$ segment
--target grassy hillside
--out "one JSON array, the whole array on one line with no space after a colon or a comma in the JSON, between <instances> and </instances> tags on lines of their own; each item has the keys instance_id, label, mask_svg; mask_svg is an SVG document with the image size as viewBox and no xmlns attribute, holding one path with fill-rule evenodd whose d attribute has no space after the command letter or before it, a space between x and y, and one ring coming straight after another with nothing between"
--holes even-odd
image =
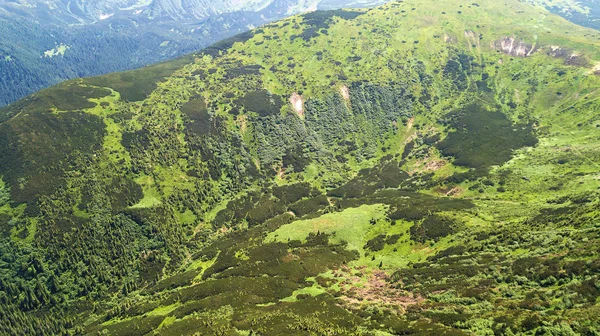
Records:
<instances>
[{"instance_id":1,"label":"grassy hillside","mask_svg":"<svg viewBox=\"0 0 600 336\"><path fill-rule=\"evenodd\" d=\"M315 12L274 23L224 41L188 57L140 70L66 82L0 110L0 332L11 334L57 334L162 335L205 334L318 335L457 334L595 335L598 331L600 285L599 232L600 144L599 87L600 33L574 25L540 7L517 1L441 2L410 0L368 10Z\"/></svg>"}]
</instances>

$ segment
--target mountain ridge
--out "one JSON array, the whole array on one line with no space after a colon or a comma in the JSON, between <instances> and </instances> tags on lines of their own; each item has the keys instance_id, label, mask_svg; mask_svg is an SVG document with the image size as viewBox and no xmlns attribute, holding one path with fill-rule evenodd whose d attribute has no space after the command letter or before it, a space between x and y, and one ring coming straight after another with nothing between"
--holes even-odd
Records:
<instances>
[{"instance_id":1,"label":"mountain ridge","mask_svg":"<svg viewBox=\"0 0 600 336\"><path fill-rule=\"evenodd\" d=\"M261 6L255 8L238 1L205 2L193 2L183 7L171 8L167 0L156 0L137 9L118 10L119 6L128 6L132 1L122 1L108 2L103 0L83 3L33 1L27 5L6 1L0 2L0 34L4 38L0 42L0 72L4 73L0 81L0 105L5 105L47 86L69 79L137 68L192 52L220 40L283 17L311 9L292 0L260 1ZM336 8L342 5L373 5L382 1L316 1L315 5L322 2L324 7ZM70 12L79 6L90 6L89 13L84 9ZM106 9L93 9L107 5ZM167 10L166 14L155 14Z\"/></svg>"},{"instance_id":2,"label":"mountain ridge","mask_svg":"<svg viewBox=\"0 0 600 336\"><path fill-rule=\"evenodd\" d=\"M482 334L593 333L598 322L598 204L599 120L595 112L600 95L595 65L600 58L596 31L578 27L542 9L519 2L480 1L476 6L450 1L435 3L411 0L368 10L315 12L273 23L178 60L128 72L66 82L2 109L11 119L0 122L0 203L1 247L8 258L0 263L1 328L13 333L17 330L122 335L206 333L317 334ZM43 316L46 330L31 316Z\"/></svg>"}]
</instances>

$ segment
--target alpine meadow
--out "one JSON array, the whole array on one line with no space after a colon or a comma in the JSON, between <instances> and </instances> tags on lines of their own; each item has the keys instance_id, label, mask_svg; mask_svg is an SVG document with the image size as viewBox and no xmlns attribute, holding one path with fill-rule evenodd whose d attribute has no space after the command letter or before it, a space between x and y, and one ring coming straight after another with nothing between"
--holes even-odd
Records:
<instances>
[{"instance_id":1,"label":"alpine meadow","mask_svg":"<svg viewBox=\"0 0 600 336\"><path fill-rule=\"evenodd\" d=\"M271 23L180 58L136 70L67 81L27 97L0 110L0 335L600 335L600 31L575 24L547 10L577 1L395 0L376 8L315 11Z\"/></svg>"}]
</instances>

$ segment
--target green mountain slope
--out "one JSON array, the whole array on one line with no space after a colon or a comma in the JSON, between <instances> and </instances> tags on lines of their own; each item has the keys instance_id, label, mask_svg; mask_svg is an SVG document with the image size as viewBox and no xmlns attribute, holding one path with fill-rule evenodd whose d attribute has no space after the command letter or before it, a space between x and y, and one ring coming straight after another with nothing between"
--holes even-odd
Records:
<instances>
[{"instance_id":1,"label":"green mountain slope","mask_svg":"<svg viewBox=\"0 0 600 336\"><path fill-rule=\"evenodd\" d=\"M409 0L369 10L316 12L275 23L222 42L186 58L134 71L66 82L0 110L0 254L0 334L96 334L125 335L242 334L282 335L491 334L597 334L600 288L599 232L600 144L599 87L600 33L574 25L538 7L518 1L440 2Z\"/></svg>"}]
</instances>

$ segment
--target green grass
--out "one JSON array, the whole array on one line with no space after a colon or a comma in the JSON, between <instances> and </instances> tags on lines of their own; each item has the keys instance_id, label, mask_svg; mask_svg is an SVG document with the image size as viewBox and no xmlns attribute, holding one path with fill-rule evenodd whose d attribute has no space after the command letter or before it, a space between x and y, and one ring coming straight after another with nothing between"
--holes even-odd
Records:
<instances>
[{"instance_id":1,"label":"green grass","mask_svg":"<svg viewBox=\"0 0 600 336\"><path fill-rule=\"evenodd\" d=\"M138 203L132 206L131 208L149 208L161 204L160 195L153 186L153 181L151 177L147 176L144 176L137 179L136 182L141 185L144 191L144 198Z\"/></svg>"},{"instance_id":2,"label":"green grass","mask_svg":"<svg viewBox=\"0 0 600 336\"><path fill-rule=\"evenodd\" d=\"M310 287L307 287L294 291L292 295L288 297L282 299L279 301L286 302L296 302L298 301L297 296L300 295L309 295L313 297L326 293L327 291L316 284Z\"/></svg>"},{"instance_id":3,"label":"green grass","mask_svg":"<svg viewBox=\"0 0 600 336\"><path fill-rule=\"evenodd\" d=\"M267 236L264 242L277 241L285 242L289 239L294 240L306 241L310 233L316 234L318 232L332 235L330 241L338 244L344 242L348 243L348 249L359 251L363 251L363 245L368 236L371 225L369 221L373 219L380 220L384 217L386 209L385 205L364 205L358 208L347 209L339 213L326 214L315 219L296 221L281 227Z\"/></svg>"},{"instance_id":4,"label":"green grass","mask_svg":"<svg viewBox=\"0 0 600 336\"><path fill-rule=\"evenodd\" d=\"M165 316L169 314L176 309L182 305L179 303L174 303L174 304L167 306L162 306L158 307L151 311L147 313L146 314L146 315L151 316Z\"/></svg>"},{"instance_id":5,"label":"green grass","mask_svg":"<svg viewBox=\"0 0 600 336\"><path fill-rule=\"evenodd\" d=\"M361 257L357 260L350 263L355 266L377 267L381 261L386 269L406 266L408 263L422 260L445 246L444 240L437 244L435 248L415 243L410 240L409 230L413 223L399 220L393 225L384 218L388 207L379 203L374 205L364 205L357 208L352 208L336 213L326 214L314 219L296 221L285 225L267 235L265 242L277 241L284 242L292 240L306 241L309 235L318 233L330 235L329 241L334 244L347 243L347 249L358 251ZM381 234L386 235L402 234L401 238L395 243L391 245L386 244L383 250L374 252L366 251L364 247L369 240ZM377 224L372 224L370 220L375 220Z\"/></svg>"}]
</instances>

